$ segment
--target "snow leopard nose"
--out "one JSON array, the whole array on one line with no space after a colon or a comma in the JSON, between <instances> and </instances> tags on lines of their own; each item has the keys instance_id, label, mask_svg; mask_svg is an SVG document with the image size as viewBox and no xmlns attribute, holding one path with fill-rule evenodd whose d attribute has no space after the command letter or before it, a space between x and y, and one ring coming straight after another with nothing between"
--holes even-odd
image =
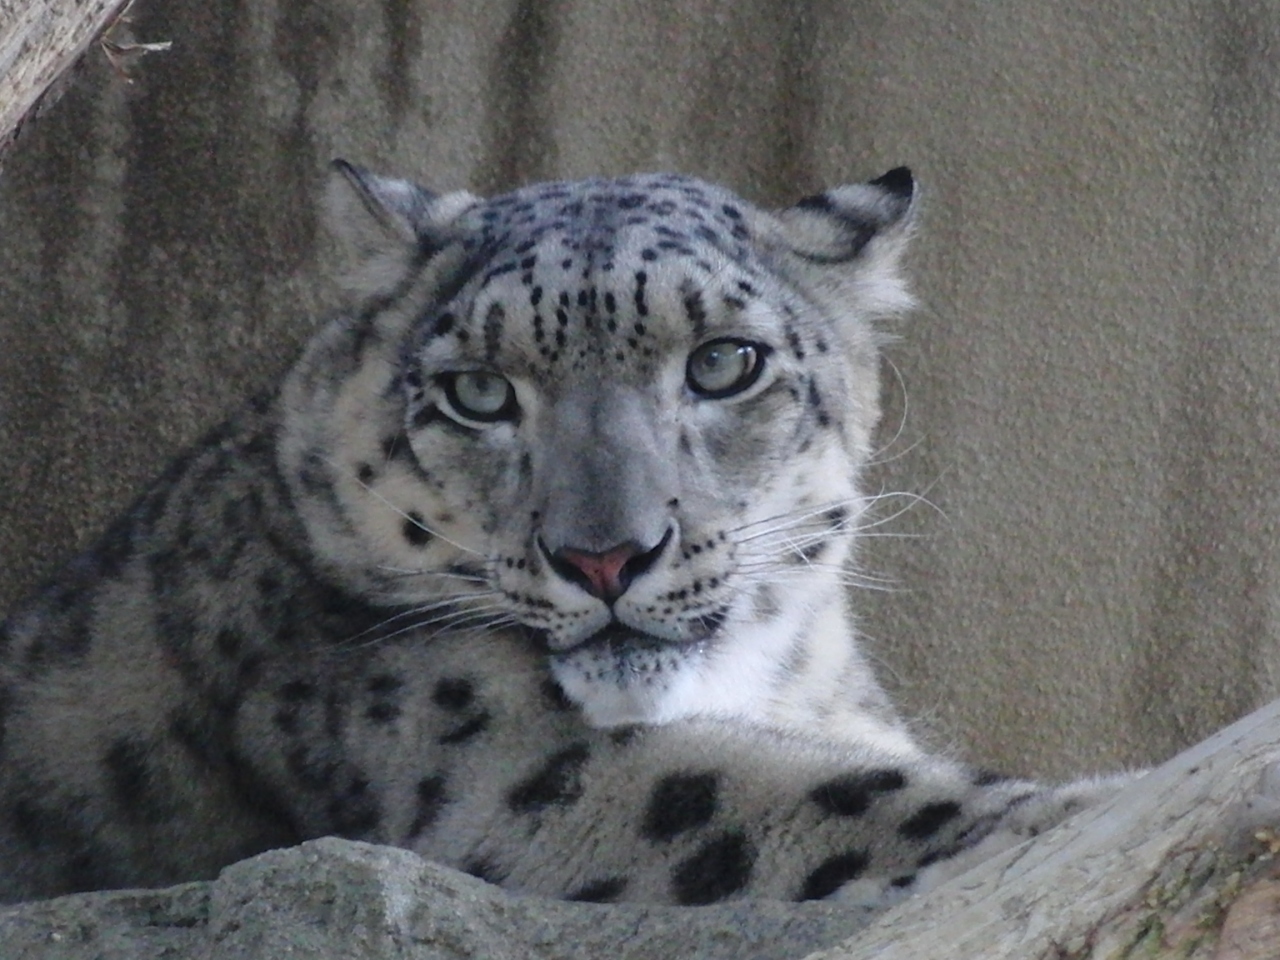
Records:
<instances>
[{"instance_id":1,"label":"snow leopard nose","mask_svg":"<svg viewBox=\"0 0 1280 960\"><path fill-rule=\"evenodd\" d=\"M543 550L552 568L563 578L578 585L593 596L610 603L622 596L636 577L642 574L654 564L672 537L669 529L657 545L648 550L631 540L600 553L565 546L550 553L544 545Z\"/></svg>"}]
</instances>

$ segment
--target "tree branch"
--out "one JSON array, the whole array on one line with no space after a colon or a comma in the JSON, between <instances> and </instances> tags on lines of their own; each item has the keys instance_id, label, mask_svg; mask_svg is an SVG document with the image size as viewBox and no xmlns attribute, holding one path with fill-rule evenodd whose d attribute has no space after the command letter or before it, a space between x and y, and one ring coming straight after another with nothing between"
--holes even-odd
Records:
<instances>
[{"instance_id":1,"label":"tree branch","mask_svg":"<svg viewBox=\"0 0 1280 960\"><path fill-rule=\"evenodd\" d=\"M1280 874L1275 857L1280 847L1280 701L1250 715L1138 780L1107 804L1084 813L1032 843L992 859L925 896L901 904L840 947L812 955L808 960L1082 960L1086 958L1213 958L1217 960L1271 960L1280 955Z\"/></svg>"},{"instance_id":2,"label":"tree branch","mask_svg":"<svg viewBox=\"0 0 1280 960\"><path fill-rule=\"evenodd\" d=\"M51 105L61 91L59 82L84 55L95 41L114 25L130 0L0 0L0 158L28 122L40 111Z\"/></svg>"}]
</instances>

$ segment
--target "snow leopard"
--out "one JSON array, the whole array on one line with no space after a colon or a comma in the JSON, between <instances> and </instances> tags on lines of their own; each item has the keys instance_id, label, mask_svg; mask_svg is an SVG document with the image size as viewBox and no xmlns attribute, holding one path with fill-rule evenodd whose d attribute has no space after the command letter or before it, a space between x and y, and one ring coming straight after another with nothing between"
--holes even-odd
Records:
<instances>
[{"instance_id":1,"label":"snow leopard","mask_svg":"<svg viewBox=\"0 0 1280 960\"><path fill-rule=\"evenodd\" d=\"M336 160L325 207L346 263L334 312L285 376L174 461L92 548L75 557L0 625L0 902L205 879L241 857L327 835L401 846L515 892L581 901L702 905L734 899L836 899L875 908L926 888L1114 793L1123 777L1049 785L998 776L925 749L890 703L861 647L848 582L859 537L876 520L860 478L874 448L883 321L912 305L901 261L916 220L917 185L905 167L770 211L693 176L652 174L536 184L484 200L465 191L439 193Z\"/></svg>"}]
</instances>

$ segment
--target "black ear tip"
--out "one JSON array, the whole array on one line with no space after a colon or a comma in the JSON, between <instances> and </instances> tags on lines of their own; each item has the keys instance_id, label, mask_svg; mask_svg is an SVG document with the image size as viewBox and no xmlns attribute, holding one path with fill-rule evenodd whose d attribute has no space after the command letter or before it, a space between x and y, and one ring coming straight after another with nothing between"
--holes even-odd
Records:
<instances>
[{"instance_id":1,"label":"black ear tip","mask_svg":"<svg viewBox=\"0 0 1280 960\"><path fill-rule=\"evenodd\" d=\"M879 177L870 181L871 185L879 187L885 190L897 199L908 200L912 198L915 188L915 180L909 168L902 166L890 170Z\"/></svg>"},{"instance_id":2,"label":"black ear tip","mask_svg":"<svg viewBox=\"0 0 1280 960\"><path fill-rule=\"evenodd\" d=\"M342 175L350 181L359 182L363 180L367 172L364 168L339 157L336 157L330 160L329 166L331 170Z\"/></svg>"}]
</instances>

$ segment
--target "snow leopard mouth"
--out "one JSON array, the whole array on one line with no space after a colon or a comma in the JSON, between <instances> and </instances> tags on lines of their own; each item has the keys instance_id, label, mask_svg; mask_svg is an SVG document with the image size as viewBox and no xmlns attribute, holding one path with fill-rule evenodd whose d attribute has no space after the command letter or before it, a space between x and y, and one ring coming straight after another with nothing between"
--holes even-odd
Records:
<instances>
[{"instance_id":1,"label":"snow leopard mouth","mask_svg":"<svg viewBox=\"0 0 1280 960\"><path fill-rule=\"evenodd\" d=\"M674 648L705 644L717 635L727 618L727 608L701 617L694 621L688 636L676 639L660 636L625 624L615 619L589 636L570 646L558 648L552 643L549 633L544 630L532 631L540 646L546 651L562 656L584 652L605 652L622 655L653 651L669 651Z\"/></svg>"},{"instance_id":2,"label":"snow leopard mouth","mask_svg":"<svg viewBox=\"0 0 1280 960\"><path fill-rule=\"evenodd\" d=\"M613 621L585 639L573 648L574 650L597 649L636 651L650 649L666 649L679 642L662 638L625 625L617 621Z\"/></svg>"}]
</instances>

